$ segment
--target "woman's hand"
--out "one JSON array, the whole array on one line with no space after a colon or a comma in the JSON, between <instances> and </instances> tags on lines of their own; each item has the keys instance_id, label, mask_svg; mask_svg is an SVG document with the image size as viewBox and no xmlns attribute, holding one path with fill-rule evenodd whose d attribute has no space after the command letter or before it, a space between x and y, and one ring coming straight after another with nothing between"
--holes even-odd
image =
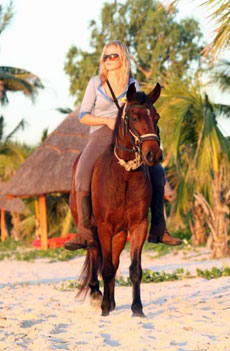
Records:
<instances>
[{"instance_id":1,"label":"woman's hand","mask_svg":"<svg viewBox=\"0 0 230 351\"><path fill-rule=\"evenodd\" d=\"M91 126L100 126L104 125L108 127L109 129L114 130L116 121L116 118L100 117L96 117L89 114L86 114L81 120L80 118L80 123L85 124Z\"/></svg>"},{"instance_id":2,"label":"woman's hand","mask_svg":"<svg viewBox=\"0 0 230 351\"><path fill-rule=\"evenodd\" d=\"M109 129L114 130L115 126L116 120L115 118L107 118L106 121L106 125Z\"/></svg>"}]
</instances>

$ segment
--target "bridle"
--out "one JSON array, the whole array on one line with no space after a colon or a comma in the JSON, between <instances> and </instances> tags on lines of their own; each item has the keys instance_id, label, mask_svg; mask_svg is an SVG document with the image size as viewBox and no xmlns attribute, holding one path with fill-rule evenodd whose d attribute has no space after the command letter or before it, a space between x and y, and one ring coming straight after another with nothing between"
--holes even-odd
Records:
<instances>
[{"instance_id":1,"label":"bridle","mask_svg":"<svg viewBox=\"0 0 230 351\"><path fill-rule=\"evenodd\" d=\"M117 159L119 164L124 167L127 171L134 170L141 166L143 162L142 145L144 141L152 140L157 141L160 146L160 140L158 135L154 133L150 133L141 135L139 133L136 129L129 116L128 117L128 113L131 107L142 108L148 109L147 110L148 117L150 115L150 111L145 105L141 105L133 104L127 106L127 102L124 106L122 115L123 123L123 137L127 132L133 148L127 148L120 145L116 142L114 148L114 154ZM135 159L128 161L126 161L118 157L116 150L117 148L125 151L130 152L135 154Z\"/></svg>"}]
</instances>

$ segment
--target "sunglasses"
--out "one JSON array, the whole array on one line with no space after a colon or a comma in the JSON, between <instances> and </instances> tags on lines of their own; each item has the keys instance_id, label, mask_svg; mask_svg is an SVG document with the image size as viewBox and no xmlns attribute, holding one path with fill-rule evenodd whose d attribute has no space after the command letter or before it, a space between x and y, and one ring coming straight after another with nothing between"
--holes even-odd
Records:
<instances>
[{"instance_id":1,"label":"sunglasses","mask_svg":"<svg viewBox=\"0 0 230 351\"><path fill-rule=\"evenodd\" d=\"M114 53L114 54L105 55L104 54L103 59L104 63L108 58L110 61L117 61L119 58L119 54Z\"/></svg>"}]
</instances>

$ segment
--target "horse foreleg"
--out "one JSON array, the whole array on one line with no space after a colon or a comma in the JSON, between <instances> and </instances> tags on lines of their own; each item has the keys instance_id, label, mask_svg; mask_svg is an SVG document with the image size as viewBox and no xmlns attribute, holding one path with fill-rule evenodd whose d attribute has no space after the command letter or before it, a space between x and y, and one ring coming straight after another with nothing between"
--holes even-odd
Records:
<instances>
[{"instance_id":1,"label":"horse foreleg","mask_svg":"<svg viewBox=\"0 0 230 351\"><path fill-rule=\"evenodd\" d=\"M101 245L103 261L102 271L102 275L104 286L103 297L101 306L102 310L102 316L108 316L111 309L111 290L114 283L115 271L112 260L112 237L108 231L106 227L103 226L102 225L100 229L98 225L98 229L99 237Z\"/></svg>"},{"instance_id":2,"label":"horse foreleg","mask_svg":"<svg viewBox=\"0 0 230 351\"><path fill-rule=\"evenodd\" d=\"M101 257L99 249L95 248L96 249L91 249L89 250L90 254L90 266L91 278L89 282L90 294L90 304L94 307L100 307L101 305L102 297L102 293L99 288L99 284L98 275L101 271Z\"/></svg>"},{"instance_id":3,"label":"horse foreleg","mask_svg":"<svg viewBox=\"0 0 230 351\"><path fill-rule=\"evenodd\" d=\"M117 270L119 266L119 261L120 255L126 243L127 236L127 232L123 231L121 232L120 232L113 237L112 244L112 262L115 270L114 275L113 281L111 285L110 298L111 305L110 307L110 311L113 311L115 308L116 307L114 294L115 284L115 277Z\"/></svg>"},{"instance_id":4,"label":"horse foreleg","mask_svg":"<svg viewBox=\"0 0 230 351\"><path fill-rule=\"evenodd\" d=\"M139 225L134 227L130 229L130 240L131 248L130 246L131 264L129 270L130 277L132 284L133 299L131 307L132 313L133 311L133 316L145 317L141 300L140 285L142 277L141 256L143 245L146 239L148 222L146 220Z\"/></svg>"}]
</instances>

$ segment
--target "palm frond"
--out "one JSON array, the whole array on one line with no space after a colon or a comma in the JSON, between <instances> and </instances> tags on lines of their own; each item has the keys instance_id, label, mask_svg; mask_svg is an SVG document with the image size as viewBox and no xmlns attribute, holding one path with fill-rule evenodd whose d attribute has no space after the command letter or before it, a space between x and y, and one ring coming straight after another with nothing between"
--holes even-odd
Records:
<instances>
[{"instance_id":1,"label":"palm frond","mask_svg":"<svg viewBox=\"0 0 230 351\"><path fill-rule=\"evenodd\" d=\"M72 109L67 107L65 108L60 107L56 109L58 111L63 114L69 114L73 112L73 110Z\"/></svg>"},{"instance_id":2,"label":"palm frond","mask_svg":"<svg viewBox=\"0 0 230 351\"><path fill-rule=\"evenodd\" d=\"M4 142L6 143L16 134L14 133L18 133L16 132L21 129L22 130L24 130L25 126L25 121L23 118L16 126L5 138Z\"/></svg>"},{"instance_id":3,"label":"palm frond","mask_svg":"<svg viewBox=\"0 0 230 351\"><path fill-rule=\"evenodd\" d=\"M48 134L48 128L45 128L42 133L41 142L42 142L47 138Z\"/></svg>"},{"instance_id":4,"label":"palm frond","mask_svg":"<svg viewBox=\"0 0 230 351\"><path fill-rule=\"evenodd\" d=\"M4 143L0 145L0 178L6 181L7 181L14 175L16 171L19 167L32 152L33 152L34 148L30 147L27 145L14 142L9 142L5 143Z\"/></svg>"},{"instance_id":5,"label":"palm frond","mask_svg":"<svg viewBox=\"0 0 230 351\"><path fill-rule=\"evenodd\" d=\"M228 117L229 119L230 115L230 105L220 104L214 104L214 107L217 114L222 115L225 117Z\"/></svg>"},{"instance_id":6,"label":"palm frond","mask_svg":"<svg viewBox=\"0 0 230 351\"><path fill-rule=\"evenodd\" d=\"M218 85L222 93L223 92L230 91L230 61L226 60L222 60L214 67L213 72L210 83L213 83Z\"/></svg>"},{"instance_id":7,"label":"palm frond","mask_svg":"<svg viewBox=\"0 0 230 351\"><path fill-rule=\"evenodd\" d=\"M4 118L1 114L0 119L0 145L1 143L3 138L4 126Z\"/></svg>"},{"instance_id":8,"label":"palm frond","mask_svg":"<svg viewBox=\"0 0 230 351\"><path fill-rule=\"evenodd\" d=\"M0 144L1 148L5 143L6 145L19 129L21 129L23 130L25 126L25 120L23 119L19 122L13 130L6 136L4 136L4 130L5 124L4 117L2 116L0 116ZM0 150L2 153L1 149Z\"/></svg>"},{"instance_id":9,"label":"palm frond","mask_svg":"<svg viewBox=\"0 0 230 351\"><path fill-rule=\"evenodd\" d=\"M229 46L230 42L230 5L229 0L208 0L201 4L210 8L212 12L210 16L209 16L216 26L214 39L204 48L203 53L207 57L211 52L211 61L213 62L216 56L217 58L221 52Z\"/></svg>"},{"instance_id":10,"label":"palm frond","mask_svg":"<svg viewBox=\"0 0 230 351\"><path fill-rule=\"evenodd\" d=\"M3 11L3 7L4 6L0 5L0 34L4 31L9 24L13 16L13 3L11 0L5 12Z\"/></svg>"},{"instance_id":11,"label":"palm frond","mask_svg":"<svg viewBox=\"0 0 230 351\"><path fill-rule=\"evenodd\" d=\"M43 84L42 84L40 79L35 75L25 70L20 69L12 67L4 66L0 66L0 103L3 105L7 103L8 101L6 93L8 91L14 92L19 91L23 92L27 96L29 96L33 102L38 92L38 89L44 88Z\"/></svg>"},{"instance_id":12,"label":"palm frond","mask_svg":"<svg viewBox=\"0 0 230 351\"><path fill-rule=\"evenodd\" d=\"M8 74L31 83L31 85L32 85L38 88L44 88L44 86L41 81L39 77L32 73L26 70L9 66L0 66L0 74Z\"/></svg>"}]
</instances>

